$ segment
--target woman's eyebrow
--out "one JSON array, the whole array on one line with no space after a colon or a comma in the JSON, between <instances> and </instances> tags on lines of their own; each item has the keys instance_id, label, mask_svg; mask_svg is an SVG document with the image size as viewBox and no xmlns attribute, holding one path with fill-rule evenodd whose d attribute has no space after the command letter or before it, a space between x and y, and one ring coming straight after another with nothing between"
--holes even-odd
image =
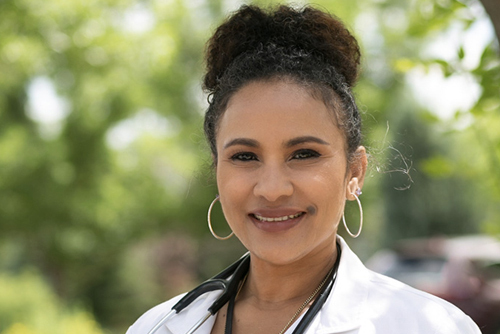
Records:
<instances>
[{"instance_id":1,"label":"woman's eyebrow","mask_svg":"<svg viewBox=\"0 0 500 334\"><path fill-rule=\"evenodd\" d=\"M227 148L232 146L239 145L251 147L253 147L255 148L259 146L257 141L252 139L246 138L236 138L234 139L233 139L224 145L224 149L228 149Z\"/></svg>"},{"instance_id":2,"label":"woman's eyebrow","mask_svg":"<svg viewBox=\"0 0 500 334\"><path fill-rule=\"evenodd\" d=\"M325 145L330 145L329 143L320 138L313 136L303 136L295 138L294 138L285 143L285 146L289 148L300 144L309 143L311 142L320 144Z\"/></svg>"}]
</instances>

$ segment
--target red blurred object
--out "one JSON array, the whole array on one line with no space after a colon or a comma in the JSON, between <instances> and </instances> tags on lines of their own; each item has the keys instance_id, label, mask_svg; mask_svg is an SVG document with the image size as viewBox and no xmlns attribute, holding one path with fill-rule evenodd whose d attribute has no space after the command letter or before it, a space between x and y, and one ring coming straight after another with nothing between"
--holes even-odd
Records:
<instances>
[{"instance_id":1,"label":"red blurred object","mask_svg":"<svg viewBox=\"0 0 500 334\"><path fill-rule=\"evenodd\" d=\"M367 266L371 269L406 283L416 288L436 295L458 306L476 322L484 334L500 334L500 241L494 237L481 235L448 238L442 237L423 239L410 239L399 242L393 250L385 250L378 252L367 262Z\"/></svg>"}]
</instances>

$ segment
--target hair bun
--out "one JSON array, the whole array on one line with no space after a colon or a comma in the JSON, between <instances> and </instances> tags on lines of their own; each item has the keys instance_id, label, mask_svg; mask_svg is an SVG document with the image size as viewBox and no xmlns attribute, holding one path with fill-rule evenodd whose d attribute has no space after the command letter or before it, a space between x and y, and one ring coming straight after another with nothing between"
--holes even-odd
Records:
<instances>
[{"instance_id":1,"label":"hair bun","mask_svg":"<svg viewBox=\"0 0 500 334\"><path fill-rule=\"evenodd\" d=\"M209 91L213 91L217 88L218 82L231 62L242 53L254 51L263 46L271 44L288 49L300 49L312 54L328 64L334 66L339 73L343 75L348 86L352 87L356 82L360 60L360 51L357 41L338 18L308 6L298 10L283 5L268 13L258 7L250 5L245 5L227 19L216 31L207 44L206 55L206 63L207 69L204 81L204 87Z\"/></svg>"}]
</instances>

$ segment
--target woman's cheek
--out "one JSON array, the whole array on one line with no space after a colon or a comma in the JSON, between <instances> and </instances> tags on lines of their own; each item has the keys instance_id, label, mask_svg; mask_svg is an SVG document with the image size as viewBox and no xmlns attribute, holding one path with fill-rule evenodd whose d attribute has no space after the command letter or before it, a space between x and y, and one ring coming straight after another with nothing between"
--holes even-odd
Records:
<instances>
[{"instance_id":1,"label":"woman's cheek","mask_svg":"<svg viewBox=\"0 0 500 334\"><path fill-rule=\"evenodd\" d=\"M248 186L245 177L239 173L221 170L221 174L225 177L218 177L218 189L224 214L229 221L237 215L235 211L244 209L245 205L245 194L248 190ZM227 223L232 223L231 220Z\"/></svg>"}]
</instances>

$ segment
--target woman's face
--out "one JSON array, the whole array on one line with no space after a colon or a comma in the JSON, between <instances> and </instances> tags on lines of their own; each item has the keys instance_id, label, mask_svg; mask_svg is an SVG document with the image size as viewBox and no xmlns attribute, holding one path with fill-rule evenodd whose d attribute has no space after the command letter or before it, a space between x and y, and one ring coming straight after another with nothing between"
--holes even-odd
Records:
<instances>
[{"instance_id":1,"label":"woman's face","mask_svg":"<svg viewBox=\"0 0 500 334\"><path fill-rule=\"evenodd\" d=\"M344 137L331 112L322 101L312 97L307 90L298 84L276 80L255 82L246 85L233 95L220 122L216 139L218 155L216 163L217 184L224 214L232 230L252 255L276 264L288 264L311 255L319 255L323 252L332 252L339 221L342 215L346 197L352 199L351 193L361 186L366 162L363 147L358 150L363 158L354 166L347 165Z\"/></svg>"}]
</instances>

